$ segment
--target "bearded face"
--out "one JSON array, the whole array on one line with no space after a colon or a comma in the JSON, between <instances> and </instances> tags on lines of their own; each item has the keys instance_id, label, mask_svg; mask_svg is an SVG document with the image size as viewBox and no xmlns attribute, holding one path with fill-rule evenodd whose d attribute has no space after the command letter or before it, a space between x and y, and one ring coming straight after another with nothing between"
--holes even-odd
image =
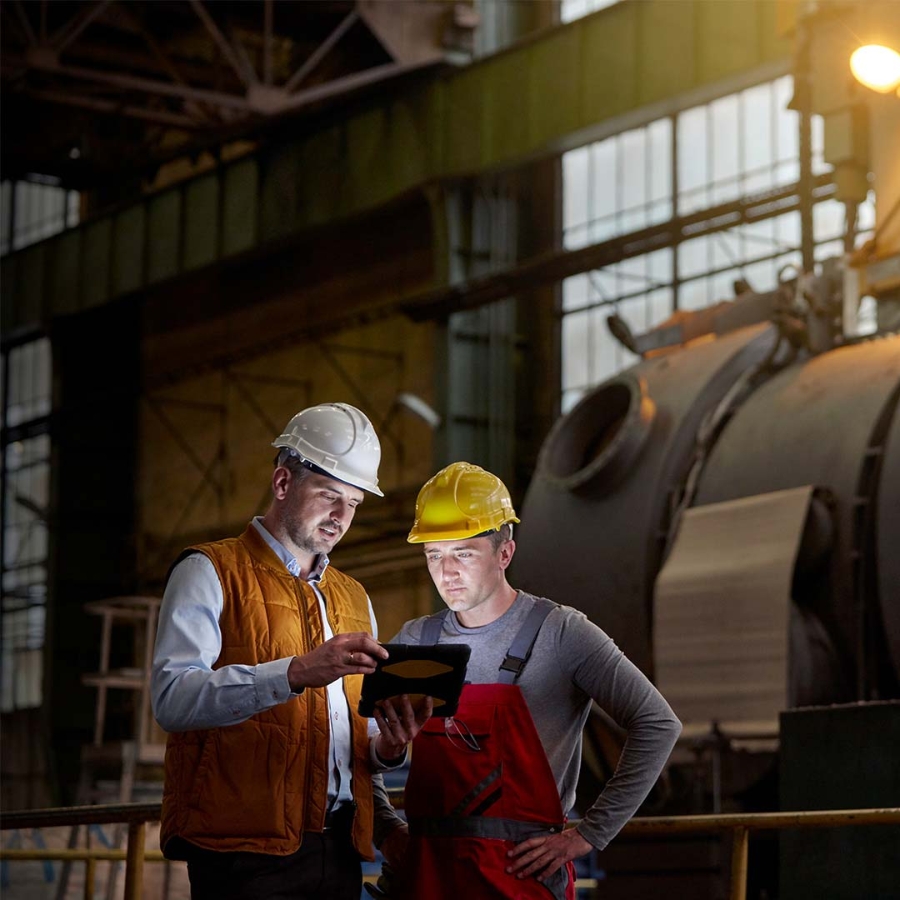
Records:
<instances>
[{"instance_id":1,"label":"bearded face","mask_svg":"<svg viewBox=\"0 0 900 900\"><path fill-rule=\"evenodd\" d=\"M364 495L362 490L317 473L310 473L301 478L293 478L282 503L281 522L285 535L296 548L307 554L317 555L330 552L350 526L357 507L362 502Z\"/></svg>"}]
</instances>

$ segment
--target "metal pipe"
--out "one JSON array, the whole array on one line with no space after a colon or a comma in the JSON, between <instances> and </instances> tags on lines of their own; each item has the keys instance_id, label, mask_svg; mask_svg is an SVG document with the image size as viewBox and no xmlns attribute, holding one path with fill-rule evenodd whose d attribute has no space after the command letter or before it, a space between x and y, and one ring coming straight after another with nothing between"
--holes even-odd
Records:
<instances>
[{"instance_id":1,"label":"metal pipe","mask_svg":"<svg viewBox=\"0 0 900 900\"><path fill-rule=\"evenodd\" d=\"M633 835L677 833L708 833L742 827L754 831L786 828L829 827L848 825L900 824L900 807L843 810L789 811L758 813L731 813L716 815L703 815L635 817L624 826L622 833ZM124 803L117 804L51 808L4 812L0 825L0 830L84 824L137 823L160 821L161 803ZM111 849L83 850L13 850L0 847L0 858L56 859L85 859L92 856L100 860L125 860L124 851ZM396 809L404 809L403 790L390 789L387 794ZM158 860L163 858L159 851L147 851L147 860ZM578 825L574 819L569 825Z\"/></svg>"},{"instance_id":2,"label":"metal pipe","mask_svg":"<svg viewBox=\"0 0 900 900\"><path fill-rule=\"evenodd\" d=\"M117 861L126 860L125 900L141 900L143 861L164 862L162 851L145 851L146 821L159 821L161 808L159 804L123 804L116 805L64 808L14 812L5 815L0 828L5 829L94 822L129 822L128 849L0 849L0 860L86 860L86 892L93 884L95 863L100 860ZM745 900L748 869L748 839L751 831L791 828L806 828L880 824L900 824L900 808L867 809L634 818L622 829L622 834L643 835L734 831L732 858L730 900ZM391 790L389 794L396 808L403 809L403 792ZM567 827L574 827L579 822L571 821Z\"/></svg>"},{"instance_id":3,"label":"metal pipe","mask_svg":"<svg viewBox=\"0 0 900 900\"><path fill-rule=\"evenodd\" d=\"M359 17L357 12L354 10L349 13L315 50L310 56L293 74L284 85L284 90L288 93L293 92L308 74L313 70L338 42L351 26L355 24Z\"/></svg>"},{"instance_id":4,"label":"metal pipe","mask_svg":"<svg viewBox=\"0 0 900 900\"><path fill-rule=\"evenodd\" d=\"M799 24L794 77L795 89L794 107L799 113L798 119L799 191L799 206L801 226L801 254L803 270L807 272L813 271L815 262L814 253L813 215L812 126L809 44L808 31L804 24Z\"/></svg>"},{"instance_id":5,"label":"metal pipe","mask_svg":"<svg viewBox=\"0 0 900 900\"><path fill-rule=\"evenodd\" d=\"M710 833L744 827L751 831L774 830L786 828L809 828L877 824L900 824L900 807L847 810L803 811L739 814L671 816L634 818L624 826L622 833L632 835L679 833Z\"/></svg>"},{"instance_id":6,"label":"metal pipe","mask_svg":"<svg viewBox=\"0 0 900 900\"><path fill-rule=\"evenodd\" d=\"M199 0L189 0L195 12L233 70L241 82L247 87L258 82L255 73L246 62L242 60L221 31L213 18Z\"/></svg>"},{"instance_id":7,"label":"metal pipe","mask_svg":"<svg viewBox=\"0 0 900 900\"><path fill-rule=\"evenodd\" d=\"M143 880L143 869L145 849L146 822L130 822L128 828L126 867L124 893L124 900L140 900L142 892Z\"/></svg>"},{"instance_id":8,"label":"metal pipe","mask_svg":"<svg viewBox=\"0 0 900 900\"><path fill-rule=\"evenodd\" d=\"M57 55L63 52L84 30L96 17L100 15L112 0L102 0L99 3L74 16L50 38L50 44Z\"/></svg>"},{"instance_id":9,"label":"metal pipe","mask_svg":"<svg viewBox=\"0 0 900 900\"><path fill-rule=\"evenodd\" d=\"M84 888L84 900L93 900L95 889L96 858L90 858L86 860L86 866Z\"/></svg>"},{"instance_id":10,"label":"metal pipe","mask_svg":"<svg viewBox=\"0 0 900 900\"><path fill-rule=\"evenodd\" d=\"M0 849L0 859L14 861L61 861L95 863L100 862L127 862L128 856L128 850L120 848L93 848L70 848L12 849L4 848ZM144 861L154 863L167 861L161 850L147 850L143 855Z\"/></svg>"},{"instance_id":11,"label":"metal pipe","mask_svg":"<svg viewBox=\"0 0 900 900\"><path fill-rule=\"evenodd\" d=\"M731 887L730 896L731 900L746 900L746 889L748 866L748 830L745 826L734 829L732 851L731 874Z\"/></svg>"}]
</instances>

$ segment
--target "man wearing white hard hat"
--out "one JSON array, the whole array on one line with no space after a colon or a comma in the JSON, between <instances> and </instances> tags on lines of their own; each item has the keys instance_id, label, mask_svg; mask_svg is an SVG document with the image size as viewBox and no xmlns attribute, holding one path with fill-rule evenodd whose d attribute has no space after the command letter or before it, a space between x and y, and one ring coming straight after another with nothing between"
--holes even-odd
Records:
<instances>
[{"instance_id":1,"label":"man wearing white hard hat","mask_svg":"<svg viewBox=\"0 0 900 900\"><path fill-rule=\"evenodd\" d=\"M241 536L185 549L170 571L160 613L153 665L152 692L154 714L168 736L160 843L167 858L187 860L193 900L299 900L316 897L358 900L361 890L361 859L372 859L372 773L404 763L407 746L430 713L430 705L414 712L408 701L398 704L390 727L382 717L378 725L357 715L362 679L388 654L377 641L377 627L369 598L361 584L331 566L328 555L347 531L365 492L383 496L377 484L381 447L370 420L352 405L334 402L308 408L295 415L272 445L278 448L271 481L272 501L264 516L253 518Z\"/></svg>"}]
</instances>

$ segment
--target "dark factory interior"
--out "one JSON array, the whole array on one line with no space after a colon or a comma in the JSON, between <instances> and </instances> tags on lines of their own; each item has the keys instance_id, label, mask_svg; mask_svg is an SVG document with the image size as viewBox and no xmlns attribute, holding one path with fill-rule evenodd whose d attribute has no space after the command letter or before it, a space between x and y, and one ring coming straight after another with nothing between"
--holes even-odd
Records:
<instances>
[{"instance_id":1,"label":"dark factory interior","mask_svg":"<svg viewBox=\"0 0 900 900\"><path fill-rule=\"evenodd\" d=\"M0 0L0 267L2 599L0 610L0 864L5 898L190 897L184 862L162 860L158 836L166 735L153 716L150 683L154 638L169 569L185 548L238 535L270 505L273 442L298 410L329 402L349 403L367 415L380 439L379 497L367 497L332 562L366 588L382 640L443 606L416 545L407 542L420 487L442 467L463 459L500 477L518 514L511 584L585 613L660 691L683 724L680 739L637 815L608 847L576 860L578 900L851 900L900 898L900 88L900 2L883 0ZM596 702L585 725L574 822L613 777L626 735ZM108 804L158 810L138 823L65 815L66 808ZM367 890L377 890L381 857L362 866ZM90 847L120 853L90 861Z\"/></svg>"}]
</instances>

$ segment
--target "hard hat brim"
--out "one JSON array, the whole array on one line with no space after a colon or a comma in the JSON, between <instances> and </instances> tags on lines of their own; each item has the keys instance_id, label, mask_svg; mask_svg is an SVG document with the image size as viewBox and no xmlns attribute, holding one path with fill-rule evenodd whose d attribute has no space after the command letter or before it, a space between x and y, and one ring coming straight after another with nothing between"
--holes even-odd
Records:
<instances>
[{"instance_id":1,"label":"hard hat brim","mask_svg":"<svg viewBox=\"0 0 900 900\"><path fill-rule=\"evenodd\" d=\"M454 530L445 530L426 532L419 530L410 531L406 542L413 544L419 544L429 542L440 542L458 540L466 540L489 535L494 532L498 531L506 524L514 523L519 524L521 520L516 517L511 517L495 528L487 530L474 530L470 533L466 531Z\"/></svg>"}]
</instances>

